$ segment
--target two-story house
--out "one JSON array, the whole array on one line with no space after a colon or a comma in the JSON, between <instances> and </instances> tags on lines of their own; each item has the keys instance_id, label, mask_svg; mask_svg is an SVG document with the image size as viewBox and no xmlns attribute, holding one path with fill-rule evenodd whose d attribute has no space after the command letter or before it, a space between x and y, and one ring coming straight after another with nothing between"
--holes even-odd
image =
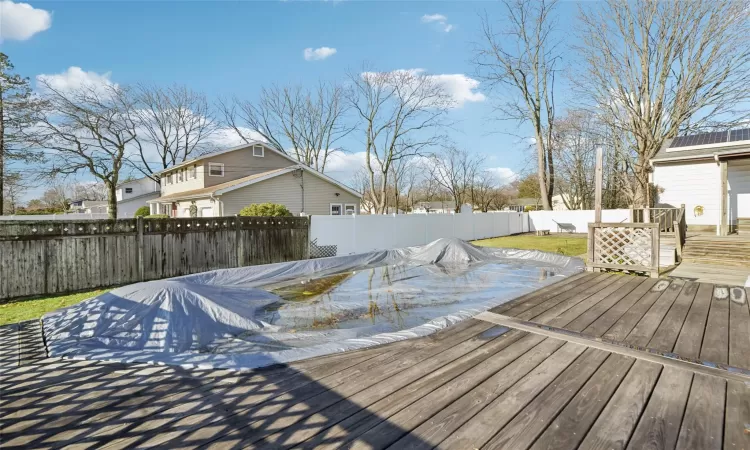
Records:
<instances>
[{"instance_id":1,"label":"two-story house","mask_svg":"<svg viewBox=\"0 0 750 450\"><path fill-rule=\"evenodd\" d=\"M158 182L146 177L125 182L118 185L116 189L117 209L117 214L118 218L133 218L137 209L143 206L148 206L147 201L160 197L160 186Z\"/></svg>"},{"instance_id":2,"label":"two-story house","mask_svg":"<svg viewBox=\"0 0 750 450\"><path fill-rule=\"evenodd\" d=\"M295 215L339 215L359 213L361 195L333 179L262 143L256 142L205 155L182 163L161 172L161 196L149 201L152 214L167 214L173 217L190 217L190 205L195 203L199 217L227 216L237 214L242 208L251 204L271 202L284 205Z\"/></svg>"}]
</instances>

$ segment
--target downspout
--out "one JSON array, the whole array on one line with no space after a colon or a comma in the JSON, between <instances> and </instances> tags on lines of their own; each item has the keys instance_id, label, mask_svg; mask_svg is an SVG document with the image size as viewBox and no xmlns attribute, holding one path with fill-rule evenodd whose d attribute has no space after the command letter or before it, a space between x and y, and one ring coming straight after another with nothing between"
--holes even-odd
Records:
<instances>
[{"instance_id":1,"label":"downspout","mask_svg":"<svg viewBox=\"0 0 750 450\"><path fill-rule=\"evenodd\" d=\"M213 191L210 195L210 197L214 204L218 205L218 212L217 217L222 217L223 215L223 203L219 198L215 197Z\"/></svg>"}]
</instances>

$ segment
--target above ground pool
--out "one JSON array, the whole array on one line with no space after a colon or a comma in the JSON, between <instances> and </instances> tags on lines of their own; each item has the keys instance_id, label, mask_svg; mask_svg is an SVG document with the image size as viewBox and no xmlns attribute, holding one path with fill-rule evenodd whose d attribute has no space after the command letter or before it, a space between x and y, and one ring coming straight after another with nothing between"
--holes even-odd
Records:
<instances>
[{"instance_id":1,"label":"above ground pool","mask_svg":"<svg viewBox=\"0 0 750 450\"><path fill-rule=\"evenodd\" d=\"M452 324L583 270L583 262L577 258L530 250L480 248L456 239L440 239L424 246L361 254L213 271L192 275L125 286L44 316L43 325L46 342L51 356L174 364L189 367L206 367L248 369L365 347L429 334Z\"/></svg>"}]
</instances>

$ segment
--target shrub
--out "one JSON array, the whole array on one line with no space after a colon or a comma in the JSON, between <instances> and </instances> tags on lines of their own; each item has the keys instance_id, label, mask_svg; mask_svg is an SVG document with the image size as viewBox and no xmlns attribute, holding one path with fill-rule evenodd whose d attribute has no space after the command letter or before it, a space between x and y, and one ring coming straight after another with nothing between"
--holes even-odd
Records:
<instances>
[{"instance_id":1,"label":"shrub","mask_svg":"<svg viewBox=\"0 0 750 450\"><path fill-rule=\"evenodd\" d=\"M150 214L150 210L149 206L142 206L137 209L134 215L134 217L142 217L149 216Z\"/></svg>"},{"instance_id":2,"label":"shrub","mask_svg":"<svg viewBox=\"0 0 750 450\"><path fill-rule=\"evenodd\" d=\"M143 218L145 219L163 219L168 218L170 217L166 214L151 214L153 215L148 215Z\"/></svg>"},{"instance_id":3,"label":"shrub","mask_svg":"<svg viewBox=\"0 0 750 450\"><path fill-rule=\"evenodd\" d=\"M261 204L252 204L242 208L239 213L240 216L264 216L269 217L292 216L291 212L284 205L272 203L263 203Z\"/></svg>"}]
</instances>

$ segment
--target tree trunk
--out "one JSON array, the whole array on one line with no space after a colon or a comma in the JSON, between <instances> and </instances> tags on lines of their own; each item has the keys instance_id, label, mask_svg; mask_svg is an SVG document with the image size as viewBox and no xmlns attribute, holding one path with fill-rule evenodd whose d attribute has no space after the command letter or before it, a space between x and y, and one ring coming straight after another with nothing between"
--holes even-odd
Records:
<instances>
[{"instance_id":1,"label":"tree trunk","mask_svg":"<svg viewBox=\"0 0 750 450\"><path fill-rule=\"evenodd\" d=\"M547 180L547 171L545 161L545 152L543 147L539 141L539 134L537 134L537 172L540 188L540 194L543 210L552 210L548 185Z\"/></svg>"},{"instance_id":2,"label":"tree trunk","mask_svg":"<svg viewBox=\"0 0 750 450\"><path fill-rule=\"evenodd\" d=\"M117 210L116 187L116 183L106 182L106 185L108 193L108 211L109 219L113 220L117 219Z\"/></svg>"},{"instance_id":3,"label":"tree trunk","mask_svg":"<svg viewBox=\"0 0 750 450\"><path fill-rule=\"evenodd\" d=\"M2 91L0 88L0 216L4 215L4 175L5 177L4 166L5 145L4 136L4 113L2 95Z\"/></svg>"}]
</instances>

